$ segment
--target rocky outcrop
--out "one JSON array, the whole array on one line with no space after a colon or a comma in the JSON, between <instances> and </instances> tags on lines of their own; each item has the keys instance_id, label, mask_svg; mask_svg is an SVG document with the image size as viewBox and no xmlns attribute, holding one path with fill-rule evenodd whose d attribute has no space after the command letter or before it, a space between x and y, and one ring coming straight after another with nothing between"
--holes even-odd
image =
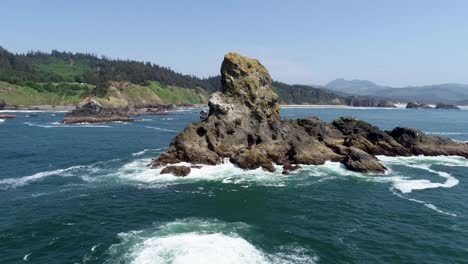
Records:
<instances>
[{"instance_id":1,"label":"rocky outcrop","mask_svg":"<svg viewBox=\"0 0 468 264\"><path fill-rule=\"evenodd\" d=\"M6 105L5 100L4 102L1 98L0 100L0 110L3 110L4 109Z\"/></svg>"},{"instance_id":2,"label":"rocky outcrop","mask_svg":"<svg viewBox=\"0 0 468 264\"><path fill-rule=\"evenodd\" d=\"M61 122L66 124L85 123L95 123L118 122L130 122L135 120L127 115L125 110L111 109L107 109L102 106L99 102L90 98L87 98L76 107L76 109L67 114Z\"/></svg>"},{"instance_id":3,"label":"rocky outcrop","mask_svg":"<svg viewBox=\"0 0 468 264\"><path fill-rule=\"evenodd\" d=\"M461 110L458 106L450 104L446 104L440 103L436 105L435 109L439 109L456 110Z\"/></svg>"},{"instance_id":4,"label":"rocky outcrop","mask_svg":"<svg viewBox=\"0 0 468 264\"><path fill-rule=\"evenodd\" d=\"M381 102L380 100L377 106L378 107L393 108L397 108L396 104L394 102L387 100L382 100Z\"/></svg>"},{"instance_id":5,"label":"rocky outcrop","mask_svg":"<svg viewBox=\"0 0 468 264\"><path fill-rule=\"evenodd\" d=\"M4 114L0 114L0 119L9 119L16 118L16 116L14 115Z\"/></svg>"},{"instance_id":6,"label":"rocky outcrop","mask_svg":"<svg viewBox=\"0 0 468 264\"><path fill-rule=\"evenodd\" d=\"M315 117L293 120L281 120L279 113L278 96L272 91L270 74L257 60L244 57L235 53L230 53L225 56L221 70L223 91L213 94L209 102L208 118L190 125L174 139L166 152L152 162L151 166L155 167L182 162L188 162L194 164L221 164L225 158L243 169L254 169L261 168L268 171L275 171L275 164L282 164L285 175L296 168L295 164L308 164L319 165L329 161L340 161L350 170L364 172L383 173L387 168L374 156L378 155L397 156L424 155L459 155L468 158L468 145L456 143L448 139L426 135L420 131L407 128L397 128L390 132L383 131L363 121L350 117L342 117L330 123L326 123Z\"/></svg>"},{"instance_id":7,"label":"rocky outcrop","mask_svg":"<svg viewBox=\"0 0 468 264\"><path fill-rule=\"evenodd\" d=\"M172 174L175 176L179 177L183 177L188 176L191 170L191 168L187 166L168 166L162 169L160 174Z\"/></svg>"},{"instance_id":8,"label":"rocky outcrop","mask_svg":"<svg viewBox=\"0 0 468 264\"><path fill-rule=\"evenodd\" d=\"M392 108L396 108L396 104L388 100L378 100L370 97L364 96L349 96L345 98L345 100L346 104L350 106L361 107L381 107Z\"/></svg>"},{"instance_id":9,"label":"rocky outcrop","mask_svg":"<svg viewBox=\"0 0 468 264\"><path fill-rule=\"evenodd\" d=\"M408 102L406 108L409 109L433 109L432 107L426 104L419 104L415 102Z\"/></svg>"}]
</instances>

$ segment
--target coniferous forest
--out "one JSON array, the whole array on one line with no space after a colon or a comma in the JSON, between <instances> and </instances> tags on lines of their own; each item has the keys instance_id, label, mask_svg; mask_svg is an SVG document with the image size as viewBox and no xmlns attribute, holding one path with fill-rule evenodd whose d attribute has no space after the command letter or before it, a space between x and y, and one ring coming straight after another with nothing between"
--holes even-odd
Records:
<instances>
[{"instance_id":1,"label":"coniferous forest","mask_svg":"<svg viewBox=\"0 0 468 264\"><path fill-rule=\"evenodd\" d=\"M40 93L52 93L64 96L74 96L85 97L90 95L102 97L106 95L110 81L123 82L128 82L142 86L149 85L152 80L163 86L167 86L198 90L210 93L220 90L220 77L216 76L205 78L179 73L169 68L149 62L142 62L131 60L113 59L88 53L73 53L54 50L50 52L33 51L23 54L16 54L0 47L0 81L6 83L24 87L29 87ZM331 92L305 85L291 85L274 81L274 88L279 95L281 103L294 104L304 104L308 103L317 104L336 104L342 102L340 97Z\"/></svg>"}]
</instances>

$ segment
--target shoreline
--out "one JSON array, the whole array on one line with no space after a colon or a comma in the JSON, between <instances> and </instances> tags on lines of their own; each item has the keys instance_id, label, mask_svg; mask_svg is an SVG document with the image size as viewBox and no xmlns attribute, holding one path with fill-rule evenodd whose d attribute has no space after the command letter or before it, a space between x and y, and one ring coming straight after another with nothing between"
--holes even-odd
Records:
<instances>
[{"instance_id":1,"label":"shoreline","mask_svg":"<svg viewBox=\"0 0 468 264\"><path fill-rule=\"evenodd\" d=\"M16 107L9 106L5 107L0 113L15 112L69 112L75 109L77 107L73 105L32 105L30 106L14 106ZM398 109L405 109L406 105L402 104L398 104L396 108L384 107L371 107L351 106L347 105L315 104L281 104L280 107L284 109L301 108L305 109L309 108L318 109L322 108L339 109ZM195 104L190 106L186 105L175 105L175 108L171 110L168 110L168 112L173 111L194 108L205 108L209 107L205 104ZM468 110L468 106L457 106L462 110Z\"/></svg>"}]
</instances>

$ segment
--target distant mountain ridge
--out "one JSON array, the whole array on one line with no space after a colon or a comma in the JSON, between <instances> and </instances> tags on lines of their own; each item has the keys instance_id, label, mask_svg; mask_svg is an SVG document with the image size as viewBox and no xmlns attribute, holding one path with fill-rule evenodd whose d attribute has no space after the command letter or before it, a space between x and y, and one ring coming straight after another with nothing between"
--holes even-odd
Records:
<instances>
[{"instance_id":1,"label":"distant mountain ridge","mask_svg":"<svg viewBox=\"0 0 468 264\"><path fill-rule=\"evenodd\" d=\"M337 79L325 85L324 88L340 94L357 95L389 99L395 101L401 101L405 102L412 101L416 101L422 103L436 104L437 103L464 104L468 101L468 85L463 84L451 83L434 85L420 86L411 86L399 88L379 85L370 81L362 80L353 80Z\"/></svg>"}]
</instances>

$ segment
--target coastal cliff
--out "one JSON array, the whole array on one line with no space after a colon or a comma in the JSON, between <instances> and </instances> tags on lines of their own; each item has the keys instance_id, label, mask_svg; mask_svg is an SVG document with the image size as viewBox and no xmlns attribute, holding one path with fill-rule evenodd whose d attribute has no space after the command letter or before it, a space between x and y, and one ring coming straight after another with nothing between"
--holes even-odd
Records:
<instances>
[{"instance_id":1,"label":"coastal cliff","mask_svg":"<svg viewBox=\"0 0 468 264\"><path fill-rule=\"evenodd\" d=\"M387 169L374 155L400 156L423 155L457 155L468 158L468 144L458 143L446 138L427 135L417 129L398 127L388 133L363 121L350 117L342 117L328 124L315 117L293 120L281 120L279 112L278 96L272 89L271 78L267 70L259 61L245 57L235 53L227 53L221 66L222 91L213 94L209 101L209 115L207 119L191 124L173 140L169 149L150 164L153 168L183 162L214 165L222 163L224 159L229 158L231 162L244 169L262 168L268 171L275 171L273 164L282 164L286 174L293 164L308 164L319 165L329 161L339 161L352 171L382 173ZM184 171L181 176L188 175L190 168L178 168ZM174 171L175 165L164 171Z\"/></svg>"}]
</instances>

